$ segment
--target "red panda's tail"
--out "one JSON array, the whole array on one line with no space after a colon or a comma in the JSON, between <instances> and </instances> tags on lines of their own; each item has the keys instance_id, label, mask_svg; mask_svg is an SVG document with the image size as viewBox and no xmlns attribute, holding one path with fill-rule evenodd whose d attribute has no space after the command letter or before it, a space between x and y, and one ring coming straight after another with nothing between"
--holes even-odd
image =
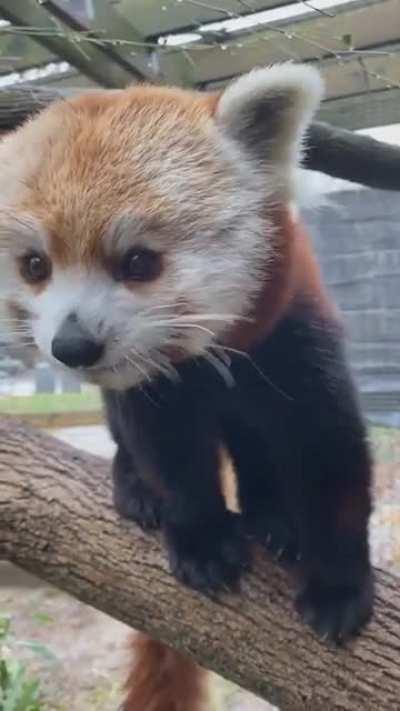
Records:
<instances>
[{"instance_id":1,"label":"red panda's tail","mask_svg":"<svg viewBox=\"0 0 400 711\"><path fill-rule=\"evenodd\" d=\"M192 661L161 643L151 639L145 635L137 633L132 638L132 651L133 655L132 666L126 685L127 697L120 711L206 711L206 672Z\"/></svg>"}]
</instances>

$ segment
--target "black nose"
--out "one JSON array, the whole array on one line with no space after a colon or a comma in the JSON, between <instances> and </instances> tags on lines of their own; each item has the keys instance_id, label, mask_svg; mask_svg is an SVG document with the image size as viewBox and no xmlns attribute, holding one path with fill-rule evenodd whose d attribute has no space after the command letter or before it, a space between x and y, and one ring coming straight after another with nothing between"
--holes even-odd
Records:
<instances>
[{"instance_id":1,"label":"black nose","mask_svg":"<svg viewBox=\"0 0 400 711\"><path fill-rule=\"evenodd\" d=\"M52 355L59 361L72 368L93 366L98 362L102 355L104 350L104 345L94 340L90 333L81 325L75 315L70 315L62 324L52 342Z\"/></svg>"}]
</instances>

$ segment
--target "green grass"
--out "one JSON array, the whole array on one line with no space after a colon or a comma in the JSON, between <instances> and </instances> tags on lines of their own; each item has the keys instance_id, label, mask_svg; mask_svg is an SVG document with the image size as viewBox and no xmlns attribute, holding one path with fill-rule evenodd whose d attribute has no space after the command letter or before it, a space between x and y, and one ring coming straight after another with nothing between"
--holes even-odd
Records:
<instances>
[{"instance_id":1,"label":"green grass","mask_svg":"<svg viewBox=\"0 0 400 711\"><path fill-rule=\"evenodd\" d=\"M101 398L98 390L93 388L82 393L47 394L43 393L30 396L14 396L0 397L0 413L5 413L14 415L33 414L44 414L74 412L97 411L101 409Z\"/></svg>"},{"instance_id":2,"label":"green grass","mask_svg":"<svg viewBox=\"0 0 400 711\"><path fill-rule=\"evenodd\" d=\"M42 711L43 707L40 701L40 681L36 678L31 678L27 673L26 667L14 654L18 647L24 647L49 659L53 659L51 652L42 644L32 641L16 640L11 627L11 618L3 615L0 618L0 711Z\"/></svg>"}]
</instances>

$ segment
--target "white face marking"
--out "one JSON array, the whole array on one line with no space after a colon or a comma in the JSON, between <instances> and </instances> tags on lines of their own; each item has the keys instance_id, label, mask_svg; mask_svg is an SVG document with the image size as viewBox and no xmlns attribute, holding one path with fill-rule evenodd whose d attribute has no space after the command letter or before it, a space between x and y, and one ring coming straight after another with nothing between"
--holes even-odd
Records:
<instances>
[{"instance_id":1,"label":"white face marking","mask_svg":"<svg viewBox=\"0 0 400 711\"><path fill-rule=\"evenodd\" d=\"M73 313L93 338L105 345L104 355L94 367L77 370L86 379L105 387L119 389L129 387L160 374L174 375L172 352L189 356L203 354L232 323L247 312L258 283L258 264L264 264L270 248L263 234L262 243L249 250L253 234L238 234L233 233L206 240L203 248L195 248L191 241L167 255L164 271L157 280L142 287L130 289L115 280L101 268L85 269L77 266L62 270L54 266L51 280L41 293L35 295L25 288L21 304L32 313L32 332L38 348L48 359L52 360L52 341L64 320ZM259 230L265 229L265 222L261 221ZM259 242L258 229L253 233Z\"/></svg>"},{"instance_id":2,"label":"white face marking","mask_svg":"<svg viewBox=\"0 0 400 711\"><path fill-rule=\"evenodd\" d=\"M322 91L317 72L307 67L286 66L256 71L236 82L224 93L214 118L208 115L203 123L182 118L182 107L169 110L163 102L136 110L133 91L121 92L121 107L116 98L105 146L106 107L99 124L85 113L85 104L77 111L66 102L44 112L0 145L0 213L18 214L18 204L29 204L31 184L36 184L34 203L40 214L49 214L62 233L61 238L71 250L68 259L77 266L62 268L54 264L50 281L37 291L23 281L16 266L16 251L36 246L41 233L32 224L16 226L16 238L0 233L0 256L4 250L5 260L0 269L0 297L29 312L29 322L37 347L51 360L52 342L65 318L73 313L88 332L105 346L98 364L81 371L82 376L107 388L127 388L161 373L172 374L177 349L185 357L205 355L233 323L247 315L266 278L274 247L274 230L267 213L276 205L287 205L291 195L292 175L299 158L302 134ZM78 264L82 244L93 239L103 240L106 254L115 256L134 245L163 251L164 270L153 282L127 287L98 265L87 268ZM166 241L142 217L160 214L171 230ZM110 221L108 233L101 235L93 225L103 225ZM15 154L26 153L26 159L15 161ZM127 112L132 107L133 120L127 123ZM79 150L74 160L69 159L78 144ZM109 155L115 158L116 172L110 163ZM87 175L93 179L88 190ZM47 252L46 239L40 247Z\"/></svg>"},{"instance_id":3,"label":"white face marking","mask_svg":"<svg viewBox=\"0 0 400 711\"><path fill-rule=\"evenodd\" d=\"M20 309L27 308L32 293L22 281L19 272L17 260L29 251L45 252L48 248L48 237L38 221L25 214L16 214L6 210L0 214L0 335L8 342L22 349L21 357L25 348L30 363L34 354L35 346L32 336L31 321L28 322L9 308L9 302Z\"/></svg>"},{"instance_id":4,"label":"white face marking","mask_svg":"<svg viewBox=\"0 0 400 711\"><path fill-rule=\"evenodd\" d=\"M94 338L105 346L101 360L92 368L78 369L82 377L103 387L121 389L129 387L161 374L173 376L177 351L180 357L196 356L206 353L231 324L247 314L261 282L261 274L271 255L271 226L265 218L260 216L262 202L260 184L265 179L250 168L244 158L240 164L237 197L230 195L229 225L224 219L225 229L194 231L177 239L172 229L173 239L167 239L162 273L155 281L129 288L100 267L85 268L81 266L62 268L54 264L50 281L37 293L21 279L15 266L15 254L8 250L5 270L13 282L5 291L12 300L31 314L30 323L35 343L42 354L53 362L52 342L64 320L71 314L75 314L82 325ZM124 217L121 223L129 226L128 235L123 234L115 246L115 231L104 235L107 252L121 255L134 243L156 249L161 247L160 235L143 230L137 234L131 230L132 222ZM20 235L16 241L21 243L22 252L34 248L35 242Z\"/></svg>"},{"instance_id":5,"label":"white face marking","mask_svg":"<svg viewBox=\"0 0 400 711\"><path fill-rule=\"evenodd\" d=\"M52 342L64 320L73 313L86 330L105 347L103 356L95 366L77 371L83 378L107 388L124 389L161 374L173 376L177 350L182 357L203 355L235 320L247 314L260 282L260 269L266 265L272 247L264 232L269 224L257 214L259 200L248 192L245 209L236 218L236 224L218 233L194 234L180 241L172 240L166 251L163 271L156 281L130 288L116 280L102 267L85 268L81 266L61 268L54 263L50 281L37 293L21 279L15 258L33 249L47 250L46 240L37 241L37 237L20 234L12 240L13 248L8 250L0 264L4 276L0 289L4 297L28 312L30 329L39 351L53 363ZM158 237L146 239L145 234L139 241L146 246L156 247ZM130 245L123 240L125 251Z\"/></svg>"}]
</instances>

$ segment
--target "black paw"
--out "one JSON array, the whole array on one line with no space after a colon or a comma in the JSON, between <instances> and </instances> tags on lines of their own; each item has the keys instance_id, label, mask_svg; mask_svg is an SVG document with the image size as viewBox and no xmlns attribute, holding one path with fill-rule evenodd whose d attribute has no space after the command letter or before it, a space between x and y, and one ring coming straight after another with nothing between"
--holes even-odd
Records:
<instances>
[{"instance_id":1,"label":"black paw","mask_svg":"<svg viewBox=\"0 0 400 711\"><path fill-rule=\"evenodd\" d=\"M245 538L241 533L238 516L228 513L212 522L205 521L196 525L168 525L165 531L170 563L172 573L184 584L203 592L216 592L223 589L235 589L243 572L249 568L249 556Z\"/></svg>"},{"instance_id":2,"label":"black paw","mask_svg":"<svg viewBox=\"0 0 400 711\"><path fill-rule=\"evenodd\" d=\"M266 548L276 561L289 563L293 563L300 559L300 555L295 534L289 523L284 517L277 514L269 513L246 518L246 529L251 537Z\"/></svg>"},{"instance_id":3,"label":"black paw","mask_svg":"<svg viewBox=\"0 0 400 711\"><path fill-rule=\"evenodd\" d=\"M371 617L373 608L373 584L372 577L368 576L363 584L352 586L338 586L326 587L310 583L299 596L296 603L297 608L305 623L309 624L319 637L342 645L347 639L357 634Z\"/></svg>"},{"instance_id":4,"label":"black paw","mask_svg":"<svg viewBox=\"0 0 400 711\"><path fill-rule=\"evenodd\" d=\"M123 518L127 518L136 522L139 526L145 530L155 530L160 528L162 515L162 505L160 500L155 496L148 486L139 480L136 480L122 487L114 486L114 504L117 511Z\"/></svg>"}]
</instances>

